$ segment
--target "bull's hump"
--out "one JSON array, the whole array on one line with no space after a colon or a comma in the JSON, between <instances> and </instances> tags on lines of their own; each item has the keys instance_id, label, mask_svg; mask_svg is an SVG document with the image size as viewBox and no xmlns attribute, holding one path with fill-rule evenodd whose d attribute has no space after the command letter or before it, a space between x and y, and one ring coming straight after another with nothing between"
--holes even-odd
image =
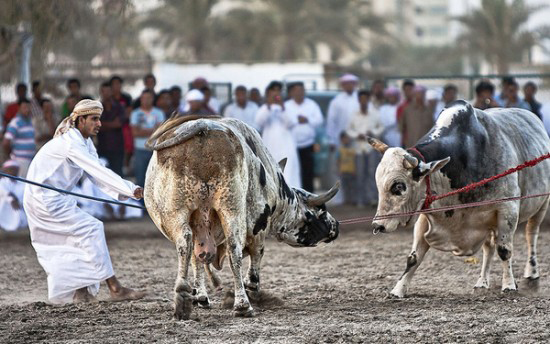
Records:
<instances>
[{"instance_id":1,"label":"bull's hump","mask_svg":"<svg viewBox=\"0 0 550 344\"><path fill-rule=\"evenodd\" d=\"M475 110L470 104L463 100L457 100L444 109L441 112L434 126L430 131L428 136L430 140L433 140L443 136L453 130L469 130L471 120L476 118Z\"/></svg>"}]
</instances>

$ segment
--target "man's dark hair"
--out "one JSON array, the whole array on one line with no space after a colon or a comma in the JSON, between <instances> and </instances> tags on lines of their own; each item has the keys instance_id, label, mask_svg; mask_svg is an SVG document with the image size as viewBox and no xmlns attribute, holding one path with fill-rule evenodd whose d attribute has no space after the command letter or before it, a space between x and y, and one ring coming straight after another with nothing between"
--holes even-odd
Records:
<instances>
[{"instance_id":1,"label":"man's dark hair","mask_svg":"<svg viewBox=\"0 0 550 344\"><path fill-rule=\"evenodd\" d=\"M289 92L294 88L298 86L305 88L304 83L301 81L295 81L297 82L292 82L287 84L287 91Z\"/></svg>"},{"instance_id":2,"label":"man's dark hair","mask_svg":"<svg viewBox=\"0 0 550 344\"><path fill-rule=\"evenodd\" d=\"M81 119L85 121L90 115L81 115L83 116L78 116L75 123L75 127L77 127L78 129L79 122Z\"/></svg>"},{"instance_id":3,"label":"man's dark hair","mask_svg":"<svg viewBox=\"0 0 550 344\"><path fill-rule=\"evenodd\" d=\"M211 91L211 88L207 85L206 85L202 87L201 86L200 91L204 93L206 91Z\"/></svg>"},{"instance_id":4,"label":"man's dark hair","mask_svg":"<svg viewBox=\"0 0 550 344\"><path fill-rule=\"evenodd\" d=\"M476 95L478 95L485 91L490 91L491 94L494 93L494 86L490 81L486 80L482 80L476 85L475 89Z\"/></svg>"},{"instance_id":5,"label":"man's dark hair","mask_svg":"<svg viewBox=\"0 0 550 344\"><path fill-rule=\"evenodd\" d=\"M111 82L109 81L104 81L106 82L102 82L100 86L100 88L109 87L111 87Z\"/></svg>"},{"instance_id":6,"label":"man's dark hair","mask_svg":"<svg viewBox=\"0 0 550 344\"><path fill-rule=\"evenodd\" d=\"M26 103L30 104L30 100L26 98L22 98L18 100L18 105L21 105L22 103Z\"/></svg>"},{"instance_id":7,"label":"man's dark hair","mask_svg":"<svg viewBox=\"0 0 550 344\"><path fill-rule=\"evenodd\" d=\"M109 83L112 84L112 82L116 80L120 82L121 84L125 81L118 75L114 75L110 78Z\"/></svg>"},{"instance_id":8,"label":"man's dark hair","mask_svg":"<svg viewBox=\"0 0 550 344\"><path fill-rule=\"evenodd\" d=\"M24 83L19 83L16 85L16 89L17 93L20 89L24 89L26 92L27 88L27 85Z\"/></svg>"},{"instance_id":9,"label":"man's dark hair","mask_svg":"<svg viewBox=\"0 0 550 344\"><path fill-rule=\"evenodd\" d=\"M456 85L454 84L446 84L444 87L444 92L453 91L458 91L458 89Z\"/></svg>"},{"instance_id":10,"label":"man's dark hair","mask_svg":"<svg viewBox=\"0 0 550 344\"><path fill-rule=\"evenodd\" d=\"M238 85L235 89L235 92L240 92L238 91L246 92L247 90L247 88L246 87L242 85Z\"/></svg>"},{"instance_id":11,"label":"man's dark hair","mask_svg":"<svg viewBox=\"0 0 550 344\"><path fill-rule=\"evenodd\" d=\"M402 84L402 89L406 87L406 86L410 86L414 87L415 85L415 81L411 79L405 79Z\"/></svg>"},{"instance_id":12,"label":"man's dark hair","mask_svg":"<svg viewBox=\"0 0 550 344\"><path fill-rule=\"evenodd\" d=\"M362 96L365 96L370 97L371 94L369 90L363 89L362 89L358 91L358 98Z\"/></svg>"},{"instance_id":13,"label":"man's dark hair","mask_svg":"<svg viewBox=\"0 0 550 344\"><path fill-rule=\"evenodd\" d=\"M44 98L40 100L40 104L41 108L45 103L52 103L51 99L47 98Z\"/></svg>"},{"instance_id":14,"label":"man's dark hair","mask_svg":"<svg viewBox=\"0 0 550 344\"><path fill-rule=\"evenodd\" d=\"M536 90L538 89L537 85L532 81L528 81L526 84L525 82L524 89L528 87L531 87L535 89Z\"/></svg>"},{"instance_id":15,"label":"man's dark hair","mask_svg":"<svg viewBox=\"0 0 550 344\"><path fill-rule=\"evenodd\" d=\"M152 90L148 89L144 89L141 93L142 96L143 94L147 93L151 94L151 95L154 99L155 95L155 94Z\"/></svg>"},{"instance_id":16,"label":"man's dark hair","mask_svg":"<svg viewBox=\"0 0 550 344\"><path fill-rule=\"evenodd\" d=\"M516 82L514 77L510 76L504 76L501 81L503 85L511 85Z\"/></svg>"},{"instance_id":17,"label":"man's dark hair","mask_svg":"<svg viewBox=\"0 0 550 344\"><path fill-rule=\"evenodd\" d=\"M158 93L157 95L159 99L160 97L160 96L164 94L168 94L169 96L170 92L168 89L161 89Z\"/></svg>"},{"instance_id":18,"label":"man's dark hair","mask_svg":"<svg viewBox=\"0 0 550 344\"><path fill-rule=\"evenodd\" d=\"M385 81L381 79L375 79L372 83L371 88L376 84L383 84L381 85L385 86Z\"/></svg>"},{"instance_id":19,"label":"man's dark hair","mask_svg":"<svg viewBox=\"0 0 550 344\"><path fill-rule=\"evenodd\" d=\"M146 82L147 79L152 78L156 83L156 77L151 73L149 73L145 75L143 79L143 82Z\"/></svg>"},{"instance_id":20,"label":"man's dark hair","mask_svg":"<svg viewBox=\"0 0 550 344\"><path fill-rule=\"evenodd\" d=\"M33 91L40 86L41 82L38 80L36 80L32 82L32 89Z\"/></svg>"},{"instance_id":21,"label":"man's dark hair","mask_svg":"<svg viewBox=\"0 0 550 344\"><path fill-rule=\"evenodd\" d=\"M79 79L75 78L72 78L68 79L67 83L67 87L68 87L72 84L77 84L80 89L81 85L81 84Z\"/></svg>"},{"instance_id":22,"label":"man's dark hair","mask_svg":"<svg viewBox=\"0 0 550 344\"><path fill-rule=\"evenodd\" d=\"M520 88L519 87L519 83L518 85L517 81L513 80L509 83L508 82L508 86L512 86Z\"/></svg>"},{"instance_id":23,"label":"man's dark hair","mask_svg":"<svg viewBox=\"0 0 550 344\"><path fill-rule=\"evenodd\" d=\"M170 92L179 92L181 93L182 91L180 87L176 85L175 85L170 88Z\"/></svg>"},{"instance_id":24,"label":"man's dark hair","mask_svg":"<svg viewBox=\"0 0 550 344\"><path fill-rule=\"evenodd\" d=\"M277 81L274 80L269 83L266 89L266 90L270 90L276 88L278 88L282 90L283 86L283 84L281 82Z\"/></svg>"}]
</instances>

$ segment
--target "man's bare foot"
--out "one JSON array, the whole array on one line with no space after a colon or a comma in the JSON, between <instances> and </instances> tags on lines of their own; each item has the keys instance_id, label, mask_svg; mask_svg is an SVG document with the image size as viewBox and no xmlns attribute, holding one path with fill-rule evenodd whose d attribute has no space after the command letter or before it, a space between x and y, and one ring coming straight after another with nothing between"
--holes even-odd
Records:
<instances>
[{"instance_id":1,"label":"man's bare foot","mask_svg":"<svg viewBox=\"0 0 550 344\"><path fill-rule=\"evenodd\" d=\"M88 292L87 287L83 287L85 288L77 289L73 297L73 302L76 303L93 303L98 302L96 298Z\"/></svg>"},{"instance_id":2,"label":"man's bare foot","mask_svg":"<svg viewBox=\"0 0 550 344\"><path fill-rule=\"evenodd\" d=\"M116 277L117 276L112 276L106 280L107 285L109 289L111 297L109 301L116 301L137 300L143 298L146 294L145 292L137 291L129 288L123 287Z\"/></svg>"},{"instance_id":3,"label":"man's bare foot","mask_svg":"<svg viewBox=\"0 0 550 344\"><path fill-rule=\"evenodd\" d=\"M139 291L124 287L119 287L121 288L116 291L110 291L111 299L110 297L109 301L118 301L137 300L143 298L146 294L145 292Z\"/></svg>"}]
</instances>

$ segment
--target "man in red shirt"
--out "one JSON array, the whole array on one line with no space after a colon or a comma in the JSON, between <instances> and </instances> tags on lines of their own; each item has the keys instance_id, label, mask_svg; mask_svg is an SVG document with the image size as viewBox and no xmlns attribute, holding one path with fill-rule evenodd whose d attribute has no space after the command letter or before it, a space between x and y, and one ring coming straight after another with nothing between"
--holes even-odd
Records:
<instances>
[{"instance_id":1,"label":"man in red shirt","mask_svg":"<svg viewBox=\"0 0 550 344\"><path fill-rule=\"evenodd\" d=\"M7 105L3 121L3 127L6 128L10 121L17 115L19 108L19 104L20 100L25 99L26 99L27 88L26 84L22 83L18 83L16 87L16 92L17 100L14 102Z\"/></svg>"}]
</instances>

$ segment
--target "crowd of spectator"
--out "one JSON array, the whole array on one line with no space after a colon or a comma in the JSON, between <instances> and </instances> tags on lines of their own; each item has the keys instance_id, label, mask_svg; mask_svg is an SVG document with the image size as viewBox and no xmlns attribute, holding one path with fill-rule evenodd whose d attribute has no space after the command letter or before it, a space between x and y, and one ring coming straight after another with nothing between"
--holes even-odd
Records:
<instances>
[{"instance_id":1,"label":"crowd of spectator","mask_svg":"<svg viewBox=\"0 0 550 344\"><path fill-rule=\"evenodd\" d=\"M341 179L343 191L335 201L360 206L374 205L378 197L373 175L380 158L367 142L368 137L379 138L391 146L411 147L430 130L442 109L458 98L458 87L452 84L445 85L440 93L417 84L412 80L404 80L400 89L386 85L383 80L374 80L368 89L359 89L359 77L347 73L338 79L342 90L331 100L325 115L318 104L308 96L303 82L282 83L277 81L270 82L262 96L257 88L248 89L242 85L235 86L233 102L221 105L205 78L195 78L185 96L178 85L156 92L156 77L149 73L143 79L144 89L136 100L123 90L124 81L122 77L115 75L99 85L98 94L104 108L101 129L95 141L98 154L114 172L124 177L134 176L137 184L143 186L148 163L153 153L144 146L148 138L167 118L192 114L217 115L239 119L257 130L261 135L266 146L277 161L286 158L285 177L289 185L314 192L315 153L321 151L323 142L328 144L328 163L325 173L332 182ZM67 95L59 107L43 95L41 81L33 81L30 95L25 84L16 85L16 101L6 106L0 124L0 136L4 157L0 154L3 172L24 177L34 154L53 137L58 123L70 114L77 102L93 97L82 93L79 79L69 79L66 84ZM490 80L482 80L475 86L475 98L471 102L474 107L481 109L496 107L515 107L529 110L542 119L541 103L536 100L537 85L531 81L523 84L523 98L519 96L520 86L514 78L507 77L502 79L502 88L498 94ZM0 177L0 215L11 209L17 210L22 201L16 186Z\"/></svg>"}]
</instances>

